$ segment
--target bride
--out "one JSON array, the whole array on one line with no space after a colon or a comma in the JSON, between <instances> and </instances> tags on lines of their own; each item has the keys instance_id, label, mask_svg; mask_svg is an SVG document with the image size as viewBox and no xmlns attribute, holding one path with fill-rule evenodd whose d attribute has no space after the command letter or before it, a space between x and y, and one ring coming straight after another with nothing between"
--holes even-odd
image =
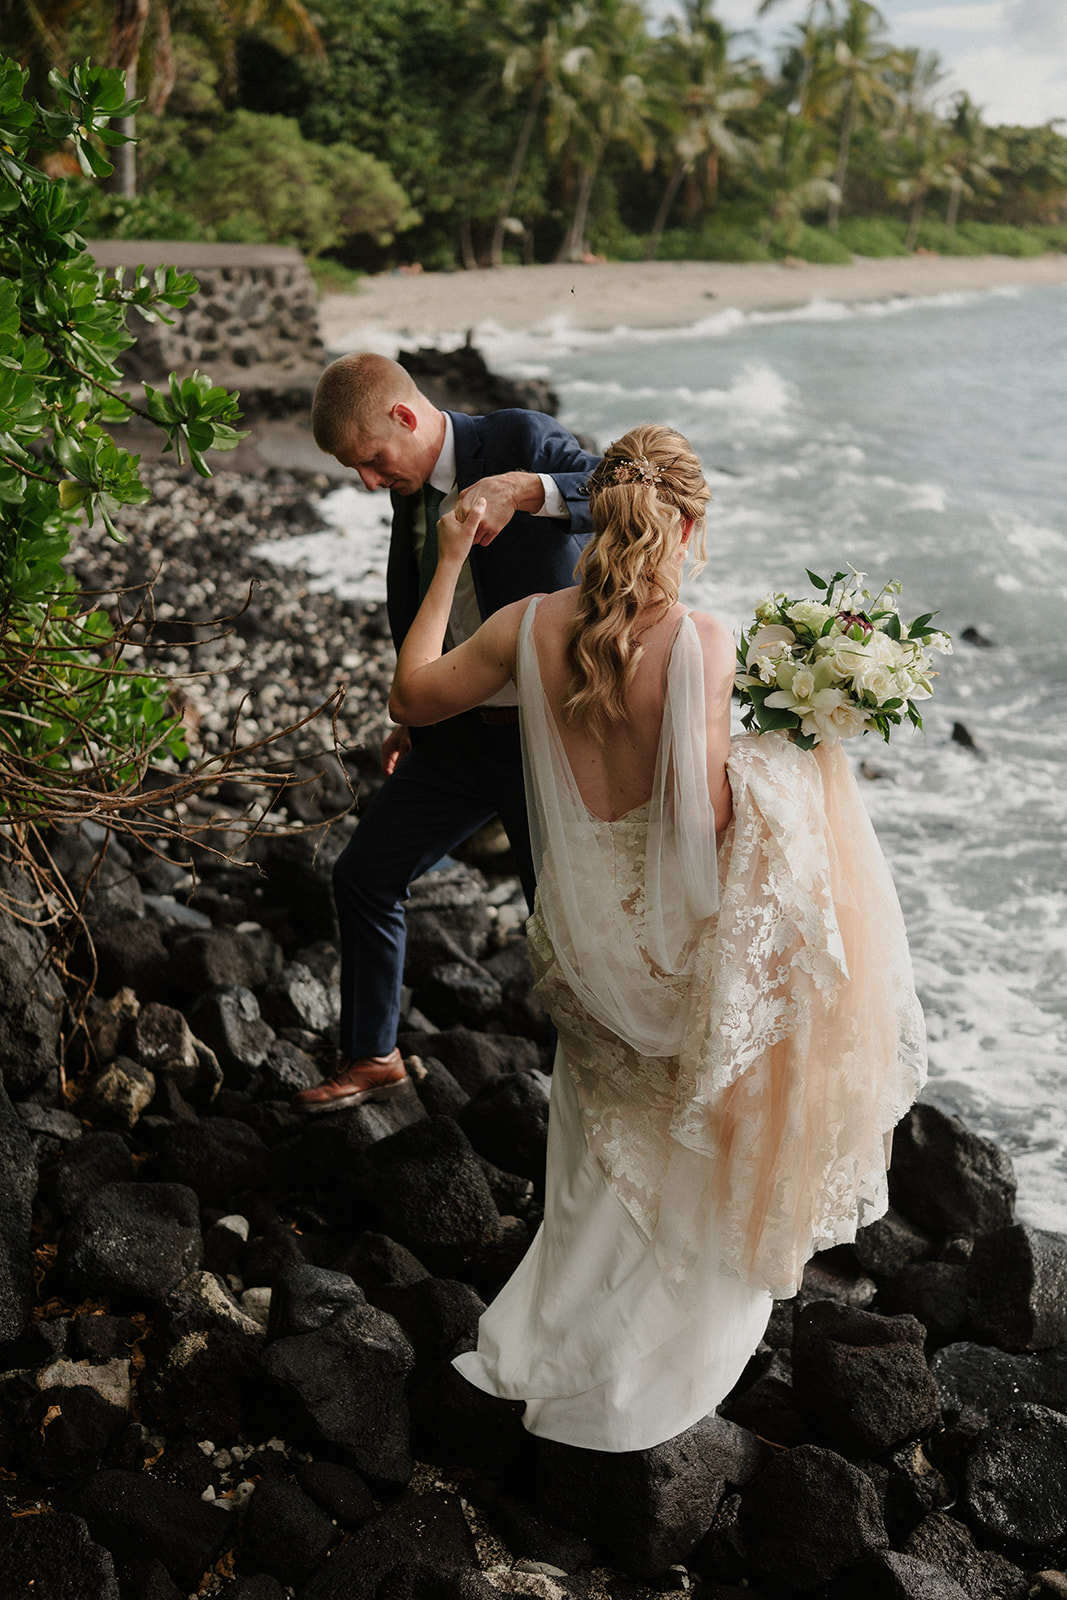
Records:
<instances>
[{"instance_id":1,"label":"bride","mask_svg":"<svg viewBox=\"0 0 1067 1600\"><path fill-rule=\"evenodd\" d=\"M684 1430L716 1407L733 1386L762 1335L774 1297L791 1295L812 1252L846 1240L885 1210L889 1135L924 1079L924 1036L899 908L888 871L840 745L801 750L782 734L729 736L735 644L723 624L678 602L684 564L703 564L707 484L689 442L664 425L643 425L612 445L587 485L595 533L580 563L578 587L509 604L456 649L441 653L457 578L479 529L482 501L440 520L438 569L399 655L389 708L397 722L424 725L482 704L511 678L517 682L538 893L527 937L538 990L559 1031L549 1125L544 1222L525 1258L480 1321L478 1347L454 1362L468 1380L492 1394L525 1401L524 1424L538 1436L614 1452L650 1447Z\"/></svg>"}]
</instances>

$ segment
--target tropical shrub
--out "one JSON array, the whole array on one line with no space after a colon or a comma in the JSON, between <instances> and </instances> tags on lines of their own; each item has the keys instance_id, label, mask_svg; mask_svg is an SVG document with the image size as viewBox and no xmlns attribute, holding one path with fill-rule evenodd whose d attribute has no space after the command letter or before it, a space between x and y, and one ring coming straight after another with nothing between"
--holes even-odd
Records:
<instances>
[{"instance_id":1,"label":"tropical shrub","mask_svg":"<svg viewBox=\"0 0 1067 1600\"><path fill-rule=\"evenodd\" d=\"M189 210L221 240L241 242L274 242L295 245L312 257L339 246L352 236L365 235L380 245L419 220L385 164L348 144L322 146L304 138L295 119L240 110L230 114L193 165L180 192L181 209Z\"/></svg>"},{"instance_id":2,"label":"tropical shrub","mask_svg":"<svg viewBox=\"0 0 1067 1600\"><path fill-rule=\"evenodd\" d=\"M85 201L33 164L38 154L72 145L85 176L102 177L112 169L104 150L122 139L108 124L128 112L122 74L85 65L49 75L58 106L49 110L25 99L26 72L0 57L0 812L7 838L23 842L39 825L94 815L111 826L122 819L150 760L187 754L179 724L167 704L167 680L123 664L124 634L93 601L79 595L65 566L72 530L82 517L99 518L113 537L120 538L114 519L118 507L147 501L136 458L116 442L111 430L136 411L166 434L166 446L207 476L206 450L231 448L239 441L237 399L196 373L163 392L147 388L140 409L121 390L117 357L134 342L125 321L132 305L149 321L185 304L198 285L171 267L114 278L97 268L84 246Z\"/></svg>"}]
</instances>

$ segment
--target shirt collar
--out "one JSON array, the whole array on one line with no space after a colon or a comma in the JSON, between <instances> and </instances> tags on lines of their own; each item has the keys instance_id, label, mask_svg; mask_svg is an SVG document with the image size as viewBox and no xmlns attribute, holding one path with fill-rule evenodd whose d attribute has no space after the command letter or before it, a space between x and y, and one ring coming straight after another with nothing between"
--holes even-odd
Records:
<instances>
[{"instance_id":1,"label":"shirt collar","mask_svg":"<svg viewBox=\"0 0 1067 1600\"><path fill-rule=\"evenodd\" d=\"M453 488L456 482L456 452L454 428L452 419L448 412L444 412L445 422L445 435L441 450L428 481L429 486L446 494Z\"/></svg>"}]
</instances>

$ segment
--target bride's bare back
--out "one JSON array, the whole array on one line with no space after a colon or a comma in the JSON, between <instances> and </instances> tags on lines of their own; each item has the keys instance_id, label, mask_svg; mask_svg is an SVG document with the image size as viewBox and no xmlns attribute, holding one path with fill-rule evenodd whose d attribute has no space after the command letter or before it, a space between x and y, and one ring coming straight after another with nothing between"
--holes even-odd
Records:
<instances>
[{"instance_id":1,"label":"bride's bare back","mask_svg":"<svg viewBox=\"0 0 1067 1600\"><path fill-rule=\"evenodd\" d=\"M534 621L534 638L544 689L583 801L593 815L613 821L648 801L652 792L663 716L665 681L671 648L686 608L681 605L649 608L647 624L640 631L642 652L627 689L627 724L600 736L581 722L564 722L561 713L570 673L566 658L566 642L575 610L576 590L564 590L542 598ZM730 735L730 703L734 674L734 645L728 630L712 616L692 612L704 658L709 792L720 831L730 818L730 794L725 771Z\"/></svg>"}]
</instances>

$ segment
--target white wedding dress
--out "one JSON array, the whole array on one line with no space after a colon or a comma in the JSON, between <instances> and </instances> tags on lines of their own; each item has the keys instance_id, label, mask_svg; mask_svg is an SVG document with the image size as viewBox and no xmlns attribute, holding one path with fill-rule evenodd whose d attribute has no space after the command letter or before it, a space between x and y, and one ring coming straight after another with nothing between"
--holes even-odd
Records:
<instances>
[{"instance_id":1,"label":"white wedding dress","mask_svg":"<svg viewBox=\"0 0 1067 1600\"><path fill-rule=\"evenodd\" d=\"M773 1298L791 1295L812 1252L846 1240L885 1210L888 1136L925 1079L924 1035L901 916L891 879L841 747L802 751L780 734L734 739L728 766L735 814L717 847L707 786L702 654L696 627L683 615L670 652L657 774L651 801L613 822L596 817L584 806L541 682L534 639L535 599L521 625L517 675L538 890L528 934L537 987L560 1033L551 1095L544 1222L522 1263L480 1320L478 1347L453 1363L468 1380L492 1394L525 1401L524 1425L542 1437L609 1452L646 1448L674 1436L714 1409L735 1383L763 1333Z\"/></svg>"}]
</instances>

